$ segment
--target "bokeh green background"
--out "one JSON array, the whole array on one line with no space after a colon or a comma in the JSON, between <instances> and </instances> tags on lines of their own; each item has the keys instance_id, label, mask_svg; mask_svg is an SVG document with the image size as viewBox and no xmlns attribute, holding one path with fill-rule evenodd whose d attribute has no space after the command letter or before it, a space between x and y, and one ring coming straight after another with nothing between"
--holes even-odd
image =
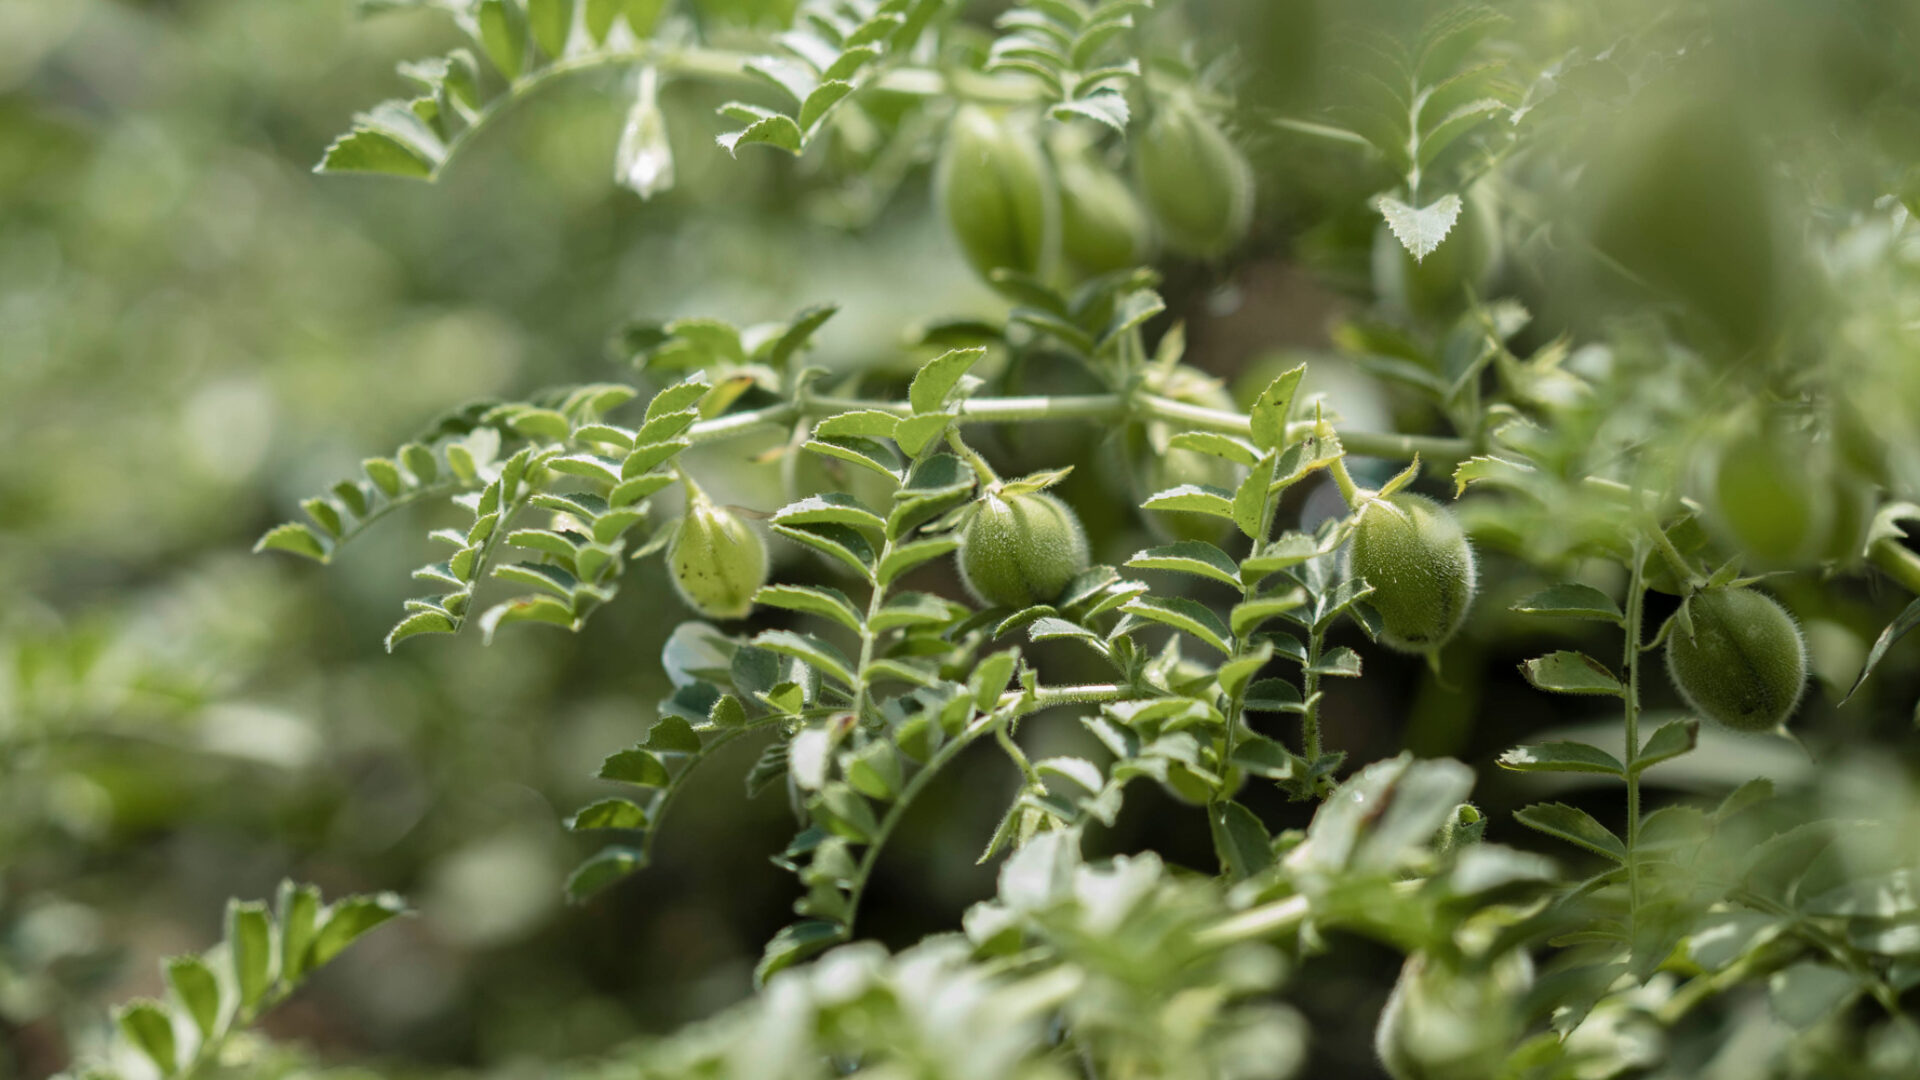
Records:
<instances>
[{"instance_id":1,"label":"bokeh green background","mask_svg":"<svg viewBox=\"0 0 1920 1080\"><path fill-rule=\"evenodd\" d=\"M462 401L627 374L605 343L627 316L711 315L746 324L830 299L843 305L816 358L834 368L912 369L902 331L918 319L993 309L928 215L923 177L838 228L832 170L758 151L732 161L714 146L716 89L670 89L679 187L647 204L613 183L611 163L629 88L617 73L572 79L516 109L436 186L312 175L311 164L353 111L398 90L392 64L457 43L446 21L424 11L360 20L345 0L0 0L0 1078L46 1075L103 1024L107 1003L159 988L153 959L212 941L226 896L265 896L283 875L341 890L397 889L421 915L369 939L266 1025L331 1062L370 1062L398 1073L474 1067L523 1075L706 1015L746 993L761 942L788 918L792 881L767 861L792 828L780 797L740 798L752 747L718 761L677 808L654 869L583 910L562 906L560 882L589 845L561 828L603 756L639 737L665 687L657 652L682 612L654 561L629 572L622 597L580 638L536 629L380 650L432 515L386 527L349 550L334 570L248 553L254 537L315 492ZM1899 329L1914 319L1916 260L1857 275L1873 304L1819 306L1842 273L1800 267L1799 217L1869 205L1880 176L1838 168L1820 178L1832 205L1779 208L1765 167L1741 197L1773 232L1674 261L1640 211L1692 183L1716 187L1744 135L1690 149L1697 168L1633 196L1635 153L1663 161L1700 120L1685 114L1619 153L1621 205L1509 207L1513 212L1598 214L1636 257L1672 272L1644 283L1693 311L1704 350L1812 303L1851 336L1880 440L1913 430L1919 361ZM1262 177L1260 242L1239 266L1170 266L1167 296L1192 329L1195 362L1245 388L1297 357L1327 351L1330 327L1369 302L1372 176L1335 152L1254 131L1249 143ZM1815 145L1838 127L1854 161L1896 157L1916 144L1896 59L1915 18L1895 4L1850 3L1806 24L1793 4L1721 4L1722 16L1744 16L1767 80L1737 66L1677 90L1675 99L1726 103L1728 125L1783 125ZM1539 639L1501 609L1544 579L1494 555L1482 615L1439 679L1404 659L1369 655L1370 677L1329 701L1330 741L1364 761L1406 745L1480 767L1516 738L1589 715L1529 691L1512 671ZM1817 685L1803 720L1819 766L1785 743L1739 742L1656 780L1702 790L1761 771L1794 783L1858 754L1911 762L1912 657L1898 655L1857 705L1833 705L1902 595L1869 577L1783 584L1812 637ZM865 928L895 945L950 926L993 882L974 861L1016 780L988 751L941 780L883 863ZM1279 111L1313 106L1334 4L1201 4L1192 23L1241 46L1258 100ZM991 450L1016 466L1084 465L1068 488L1112 562L1145 545L1097 430L1045 430L1002 439ZM1348 942L1324 965L1310 1010L1325 1067L1358 1071L1395 961ZM1212 860L1201 820L1142 790L1106 848L1154 847L1201 869ZM1588 332L1645 295L1597 296L1569 277L1515 274L1509 283L1557 328ZM1429 427L1437 420L1325 356L1313 372L1358 427ZM779 471L736 443L699 459L731 502L772 510ZM1549 45L1682 6L1551 3L1534 10ZM743 34L768 5L710 1L698 9L715 35ZM1495 814L1539 792L1494 775L1480 795ZM1910 489L1920 450L1892 448L1889 486ZM1059 717L1026 733L1037 742L1073 742L1078 725ZM1383 20L1421 5L1377 3Z\"/></svg>"}]
</instances>

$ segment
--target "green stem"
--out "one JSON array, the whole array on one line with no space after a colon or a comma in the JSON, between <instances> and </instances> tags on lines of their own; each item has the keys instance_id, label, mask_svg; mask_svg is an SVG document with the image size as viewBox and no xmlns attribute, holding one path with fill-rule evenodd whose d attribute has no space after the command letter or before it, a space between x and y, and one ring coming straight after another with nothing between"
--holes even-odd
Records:
<instances>
[{"instance_id":1,"label":"green stem","mask_svg":"<svg viewBox=\"0 0 1920 1080\"><path fill-rule=\"evenodd\" d=\"M1306 662L1303 670L1302 689L1303 695L1302 728L1303 753L1310 765L1318 761L1322 754L1321 736L1318 715L1320 693L1318 669L1324 644L1324 630L1317 624L1309 629Z\"/></svg>"},{"instance_id":2,"label":"green stem","mask_svg":"<svg viewBox=\"0 0 1920 1080\"><path fill-rule=\"evenodd\" d=\"M861 900L879 856L890 835L916 798L943 768L980 737L1002 727L1023 704L1025 691L1012 691L1002 695L993 710L978 717L957 735L943 743L903 787L898 798L891 804L863 853L848 891L849 898L847 930L850 935L860 907ZM1110 683L1035 689L1027 713L1036 712L1058 705L1121 700L1126 689Z\"/></svg>"},{"instance_id":3,"label":"green stem","mask_svg":"<svg viewBox=\"0 0 1920 1080\"><path fill-rule=\"evenodd\" d=\"M1634 546L1625 618L1624 669L1628 678L1624 703L1627 803L1626 841L1629 884L1630 913L1637 913L1640 893L1637 869L1637 843L1640 827L1640 800L1638 758L1640 752L1639 733L1639 676L1643 631L1645 584L1643 571L1646 551L1644 543Z\"/></svg>"},{"instance_id":4,"label":"green stem","mask_svg":"<svg viewBox=\"0 0 1920 1080\"><path fill-rule=\"evenodd\" d=\"M654 66L665 77L760 86L760 80L745 67L759 55L751 52L680 46L647 41L632 49L599 51L558 60L524 76L478 110L465 128L448 141L446 153L434 172L435 178L447 169L465 148L520 102L528 99L548 85L574 75L644 66ZM894 94L930 98L956 93L970 100L1010 104L1035 100L1037 87L1024 80L995 77L971 72L947 72L917 67L898 67L881 73L869 86Z\"/></svg>"},{"instance_id":5,"label":"green stem","mask_svg":"<svg viewBox=\"0 0 1920 1080\"><path fill-rule=\"evenodd\" d=\"M1868 552L1869 561L1893 578L1904 588L1913 593L1920 594L1920 556L1895 539L1884 538L1873 543Z\"/></svg>"},{"instance_id":6,"label":"green stem","mask_svg":"<svg viewBox=\"0 0 1920 1080\"><path fill-rule=\"evenodd\" d=\"M1236 747L1238 732L1244 721L1244 689L1232 696L1228 704L1223 758L1221 764L1222 789L1216 793L1215 804L1225 798L1231 782L1232 760ZM1258 535L1252 539L1255 553L1268 541L1278 509L1278 501L1272 491L1273 474L1277 471L1277 454L1274 464L1269 466L1268 491L1263 505ZM1251 638L1249 635L1236 635L1233 660L1246 656ZM1242 583L1242 601L1251 601L1258 594L1258 579Z\"/></svg>"},{"instance_id":7,"label":"green stem","mask_svg":"<svg viewBox=\"0 0 1920 1080\"><path fill-rule=\"evenodd\" d=\"M1108 425L1138 416L1175 422L1193 429L1243 436L1250 435L1250 420L1242 413L1187 404L1148 393L1112 394L969 398L955 409L958 425L1072 419ZM697 422L683 436L697 444L739 437L769 426L788 426L800 420L856 411L877 411L905 417L912 414L907 402L811 395L801 402L788 402ZM1470 444L1463 439L1370 432L1341 431L1341 443L1351 454L1409 461L1414 455L1442 461L1459 461L1473 453ZM1311 435L1315 421L1298 421L1288 426L1289 441Z\"/></svg>"},{"instance_id":8,"label":"green stem","mask_svg":"<svg viewBox=\"0 0 1920 1080\"><path fill-rule=\"evenodd\" d=\"M956 428L948 428L947 441L950 447L972 468L979 483L982 488L992 488L999 483L1000 478L989 462L980 454L963 440Z\"/></svg>"},{"instance_id":9,"label":"green stem","mask_svg":"<svg viewBox=\"0 0 1920 1080\"><path fill-rule=\"evenodd\" d=\"M1665 530L1660 528L1656 523L1650 529L1656 545L1675 576L1687 584L1690 588L1697 587L1702 580L1695 569L1673 543Z\"/></svg>"},{"instance_id":10,"label":"green stem","mask_svg":"<svg viewBox=\"0 0 1920 1080\"><path fill-rule=\"evenodd\" d=\"M883 607L887 589L876 581L872 588L866 613L860 628L861 645L856 674L856 689L853 706L854 722L864 725L869 681L869 672L878 636L871 627ZM891 553L893 540L886 539L873 565L882 567Z\"/></svg>"},{"instance_id":11,"label":"green stem","mask_svg":"<svg viewBox=\"0 0 1920 1080\"><path fill-rule=\"evenodd\" d=\"M1347 467L1344 455L1335 459L1330 469L1341 496L1350 510L1358 510L1360 501L1360 492ZM1345 445L1344 437L1341 444Z\"/></svg>"}]
</instances>

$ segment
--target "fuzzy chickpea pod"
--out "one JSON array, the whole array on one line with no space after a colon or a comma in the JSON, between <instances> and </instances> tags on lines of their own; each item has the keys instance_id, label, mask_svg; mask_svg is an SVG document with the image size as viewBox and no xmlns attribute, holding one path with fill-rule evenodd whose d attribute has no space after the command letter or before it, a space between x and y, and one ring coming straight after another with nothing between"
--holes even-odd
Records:
<instances>
[{"instance_id":1,"label":"fuzzy chickpea pod","mask_svg":"<svg viewBox=\"0 0 1920 1080\"><path fill-rule=\"evenodd\" d=\"M1383 620L1380 641L1397 650L1429 653L1449 640L1463 623L1476 589L1476 566L1472 549L1460 525L1450 512L1430 498L1410 493L1399 493L1370 500L1360 511L1348 555L1349 571L1374 587L1367 600Z\"/></svg>"},{"instance_id":2,"label":"fuzzy chickpea pod","mask_svg":"<svg viewBox=\"0 0 1920 1080\"><path fill-rule=\"evenodd\" d=\"M744 618L751 610L753 596L768 580L768 560L764 542L750 526L696 489L689 492L687 511L668 549L667 560L674 589L689 606L707 617L723 619Z\"/></svg>"},{"instance_id":3,"label":"fuzzy chickpea pod","mask_svg":"<svg viewBox=\"0 0 1920 1080\"><path fill-rule=\"evenodd\" d=\"M936 204L970 266L985 279L998 269L1037 275L1052 261L1058 244L1058 197L1045 155L1035 137L1004 115L982 107L967 105L955 112L935 173Z\"/></svg>"},{"instance_id":4,"label":"fuzzy chickpea pod","mask_svg":"<svg viewBox=\"0 0 1920 1080\"><path fill-rule=\"evenodd\" d=\"M1190 102L1172 100L1162 104L1137 139L1134 158L1138 186L1169 248L1179 253L1203 258L1219 256L1246 238L1252 219L1254 192L1252 168L1240 150L1214 122Z\"/></svg>"},{"instance_id":5,"label":"fuzzy chickpea pod","mask_svg":"<svg viewBox=\"0 0 1920 1080\"><path fill-rule=\"evenodd\" d=\"M1776 600L1753 589L1711 588L1697 594L1690 600L1692 636L1676 627L1667 641L1666 658L1670 677L1686 702L1697 712L1731 730L1750 733L1772 731L1786 722L1799 703L1807 676L1806 644L1796 621Z\"/></svg>"},{"instance_id":6,"label":"fuzzy chickpea pod","mask_svg":"<svg viewBox=\"0 0 1920 1080\"><path fill-rule=\"evenodd\" d=\"M980 499L962 535L957 559L966 588L983 604L999 607L1022 608L1055 600L1076 575L1088 568L1090 559L1086 536L1075 513L1061 500L1045 493L1027 493L1004 496L991 491Z\"/></svg>"}]
</instances>

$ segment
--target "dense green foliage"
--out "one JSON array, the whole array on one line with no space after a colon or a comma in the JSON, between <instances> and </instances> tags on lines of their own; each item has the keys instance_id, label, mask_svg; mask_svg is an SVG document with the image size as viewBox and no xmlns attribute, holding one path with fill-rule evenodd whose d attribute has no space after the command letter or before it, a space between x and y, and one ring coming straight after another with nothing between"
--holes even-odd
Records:
<instances>
[{"instance_id":1,"label":"dense green foliage","mask_svg":"<svg viewBox=\"0 0 1920 1080\"><path fill-rule=\"evenodd\" d=\"M1906 1079L1920 1072L1920 801L1915 742L1920 565L1902 524L1920 518L1920 16L1886 0L1487 4L1409 0L368 0L358 24L335 1L87 3L0 16L0 417L26 449L0 464L0 578L20 600L0 621L0 1076L358 1076L1252 1078L1323 1075L1522 1080L1704 1076ZM114 945L162 961L158 982L117 961ZM317 971L405 905L420 912Z\"/></svg>"}]
</instances>

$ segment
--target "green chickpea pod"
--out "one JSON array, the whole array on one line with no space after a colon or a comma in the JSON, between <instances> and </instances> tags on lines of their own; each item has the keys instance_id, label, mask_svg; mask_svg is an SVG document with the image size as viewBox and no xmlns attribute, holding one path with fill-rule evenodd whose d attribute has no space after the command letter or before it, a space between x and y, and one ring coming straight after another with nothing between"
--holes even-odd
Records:
<instances>
[{"instance_id":1,"label":"green chickpea pod","mask_svg":"<svg viewBox=\"0 0 1920 1080\"><path fill-rule=\"evenodd\" d=\"M1000 269L1035 275L1045 269L1057 247L1058 203L1054 182L1041 147L1031 134L995 111L968 104L955 112L935 174L936 203L969 264L983 279Z\"/></svg>"},{"instance_id":2,"label":"green chickpea pod","mask_svg":"<svg viewBox=\"0 0 1920 1080\"><path fill-rule=\"evenodd\" d=\"M1059 185L1063 253L1072 266L1089 276L1129 269L1147 260L1151 256L1152 230L1146 211L1125 180L1103 163L1093 143L1081 129L1063 126L1056 128L1050 147Z\"/></svg>"},{"instance_id":3,"label":"green chickpea pod","mask_svg":"<svg viewBox=\"0 0 1920 1080\"><path fill-rule=\"evenodd\" d=\"M1177 252L1199 258L1221 255L1245 238L1251 223L1254 199L1253 173L1249 162L1227 135L1192 103L1177 99L1162 103L1137 139L1134 149L1137 184L1168 245Z\"/></svg>"},{"instance_id":4,"label":"green chickpea pod","mask_svg":"<svg viewBox=\"0 0 1920 1080\"><path fill-rule=\"evenodd\" d=\"M1430 652L1448 641L1463 624L1477 586L1474 553L1460 525L1449 511L1428 497L1403 492L1373 499L1362 507L1348 554L1349 572L1367 581L1374 590L1366 600L1383 620L1379 640L1393 649L1409 652Z\"/></svg>"},{"instance_id":5,"label":"green chickpea pod","mask_svg":"<svg viewBox=\"0 0 1920 1080\"><path fill-rule=\"evenodd\" d=\"M1807 648L1798 624L1780 604L1767 595L1751 589L1712 588L1696 594L1689 603L1693 632L1691 638L1676 626L1668 639L1666 653L1669 676L1689 706L1705 717L1735 731L1753 733L1772 731L1786 722L1799 703L1807 677Z\"/></svg>"},{"instance_id":6,"label":"green chickpea pod","mask_svg":"<svg viewBox=\"0 0 1920 1080\"><path fill-rule=\"evenodd\" d=\"M703 492L688 483L688 508L668 548L667 561L674 588L688 606L706 617L721 619L743 618L751 611L753 595L768 581L768 556L760 535L738 517L712 502Z\"/></svg>"},{"instance_id":7,"label":"green chickpea pod","mask_svg":"<svg viewBox=\"0 0 1920 1080\"><path fill-rule=\"evenodd\" d=\"M1076 575L1087 569L1091 560L1086 536L1074 511L1058 498L1044 493L1027 493L1004 496L991 489L977 503L963 531L957 558L962 577L970 593L984 605L1019 609L1055 600Z\"/></svg>"}]
</instances>

